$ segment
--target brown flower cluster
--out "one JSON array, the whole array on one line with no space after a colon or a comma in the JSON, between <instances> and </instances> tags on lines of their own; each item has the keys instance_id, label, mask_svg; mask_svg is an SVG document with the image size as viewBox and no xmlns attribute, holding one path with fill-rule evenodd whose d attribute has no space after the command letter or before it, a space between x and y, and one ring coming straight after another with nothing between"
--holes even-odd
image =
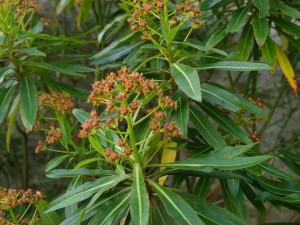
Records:
<instances>
[{"instance_id":1,"label":"brown flower cluster","mask_svg":"<svg viewBox=\"0 0 300 225\"><path fill-rule=\"evenodd\" d=\"M191 3L190 0L185 0L183 3L176 5L176 12L184 17L188 17L190 20L195 26L195 28L202 28L204 25L204 23L198 20L202 18L202 13L197 7L201 1L198 1Z\"/></svg>"},{"instance_id":2,"label":"brown flower cluster","mask_svg":"<svg viewBox=\"0 0 300 225\"><path fill-rule=\"evenodd\" d=\"M8 211L24 205L35 204L39 204L37 203L41 200L46 198L45 197L43 193L39 191L34 192L30 189L24 190L8 189L1 187L0 188L0 224L6 225L14 224L10 222L10 217ZM20 222L20 224L29 224L30 221L26 218L24 217ZM16 218L20 220L20 215L16 214Z\"/></svg>"},{"instance_id":3,"label":"brown flower cluster","mask_svg":"<svg viewBox=\"0 0 300 225\"><path fill-rule=\"evenodd\" d=\"M90 133L93 129L99 128L101 120L101 119L98 115L96 111L92 111L91 114L90 112L91 118L86 120L82 125L81 123L81 129L78 134L78 137L81 138L87 138Z\"/></svg>"},{"instance_id":4,"label":"brown flower cluster","mask_svg":"<svg viewBox=\"0 0 300 225\"><path fill-rule=\"evenodd\" d=\"M161 123L159 122L165 118L165 113L160 111L156 112L155 112L152 117L149 126L150 124L150 129L154 132L156 132L160 127L159 123Z\"/></svg>"},{"instance_id":5,"label":"brown flower cluster","mask_svg":"<svg viewBox=\"0 0 300 225\"><path fill-rule=\"evenodd\" d=\"M134 97L140 94L146 96L151 92L155 90L160 90L157 83L150 79L145 79L142 74L137 72L131 73L126 67L122 67L117 73L117 74L112 72L108 74L106 78L100 81L96 81L93 85L92 91L87 101L96 106L99 106L105 103L107 112L118 112L121 116L125 116L136 111L141 103L136 99L129 101L130 97Z\"/></svg>"},{"instance_id":6,"label":"brown flower cluster","mask_svg":"<svg viewBox=\"0 0 300 225\"><path fill-rule=\"evenodd\" d=\"M162 0L147 0L145 1L137 1L135 2L139 4L139 6L133 13L131 17L127 20L130 25L132 31L134 32L139 31L143 32L142 36L140 37L144 40L148 38L149 40L153 33L148 29L148 25L150 24L152 20L151 16L148 16L152 13L156 13L160 11L164 8L164 1Z\"/></svg>"},{"instance_id":7,"label":"brown flower cluster","mask_svg":"<svg viewBox=\"0 0 300 225\"><path fill-rule=\"evenodd\" d=\"M26 133L28 134L34 132L38 131L38 130L40 126L40 121L37 119L35 122L35 123L32 128L31 130L26 129L25 132Z\"/></svg>"},{"instance_id":8,"label":"brown flower cluster","mask_svg":"<svg viewBox=\"0 0 300 225\"><path fill-rule=\"evenodd\" d=\"M50 131L48 131L46 138L46 142L49 144L55 143L61 140L62 137L62 133L59 128L53 129L55 128L51 128Z\"/></svg>"},{"instance_id":9,"label":"brown flower cluster","mask_svg":"<svg viewBox=\"0 0 300 225\"><path fill-rule=\"evenodd\" d=\"M45 199L45 198L44 194L39 191L33 192L32 189L27 189L26 191L21 189L20 190L12 189L8 189L1 187L0 188L0 209L11 209L24 204L31 204L38 203L40 199Z\"/></svg>"},{"instance_id":10,"label":"brown flower cluster","mask_svg":"<svg viewBox=\"0 0 300 225\"><path fill-rule=\"evenodd\" d=\"M132 148L130 148L126 142L121 139L118 141L118 145L121 149L121 151L122 152L118 153L112 150L112 148L108 147L105 152L107 157L108 157L110 161L114 161L122 157L128 157L130 156L132 152Z\"/></svg>"},{"instance_id":11,"label":"brown flower cluster","mask_svg":"<svg viewBox=\"0 0 300 225\"><path fill-rule=\"evenodd\" d=\"M36 11L42 10L44 8L35 0L24 0L20 2L22 8L31 9L35 10Z\"/></svg>"},{"instance_id":12,"label":"brown flower cluster","mask_svg":"<svg viewBox=\"0 0 300 225\"><path fill-rule=\"evenodd\" d=\"M170 122L164 124L163 127L164 130L166 134L168 139L175 137L179 137L180 138L182 137L182 133L174 121L170 121Z\"/></svg>"},{"instance_id":13,"label":"brown flower cluster","mask_svg":"<svg viewBox=\"0 0 300 225\"><path fill-rule=\"evenodd\" d=\"M58 92L55 92L51 94L43 93L39 96L39 108L44 108L42 107L47 106L62 113L64 112L68 112L74 108L74 104L71 100L70 96L68 96L62 93Z\"/></svg>"},{"instance_id":14,"label":"brown flower cluster","mask_svg":"<svg viewBox=\"0 0 300 225\"><path fill-rule=\"evenodd\" d=\"M255 142L259 142L261 137L261 135L256 131L255 131L251 134L250 138Z\"/></svg>"}]
</instances>

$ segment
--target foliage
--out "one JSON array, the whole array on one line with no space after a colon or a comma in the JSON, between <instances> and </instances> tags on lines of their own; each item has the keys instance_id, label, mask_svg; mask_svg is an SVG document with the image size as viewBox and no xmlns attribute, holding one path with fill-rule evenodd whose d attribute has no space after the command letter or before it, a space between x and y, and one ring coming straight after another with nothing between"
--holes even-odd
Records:
<instances>
[{"instance_id":1,"label":"foliage","mask_svg":"<svg viewBox=\"0 0 300 225\"><path fill-rule=\"evenodd\" d=\"M56 14L75 12L76 28L84 33L73 37L43 34L42 24L35 19L35 10L42 9L32 1L3 1L0 7L1 83L0 121L8 121L8 129L6 141L9 149L12 127L21 121L27 131L22 133L25 141L32 131L46 136L45 141L40 140L34 152L47 151L57 154L46 165L45 172L49 179L71 179L68 187L63 194L54 198L50 203L40 202L38 209L43 224L231 224L244 224L247 217L246 198L263 216L266 212L264 202L299 212L299 183L295 177L299 175L299 154L281 150L279 157L266 154L260 150L258 142L278 104L278 99L268 116L264 110L264 105L258 97L257 86L259 71L276 72L277 61L286 80L282 81L284 91L287 81L296 95L298 91L295 69L299 53L291 64L288 53L299 49L300 29L295 22L300 18L299 4L280 1L165 1L161 0L141 1L110 1L108 5L103 1L84 0L80 1L57 1ZM215 70L226 71L230 86L214 82L205 82L208 72L212 75ZM212 186L217 181L225 207L214 204L207 197ZM296 176L282 171L268 163L271 158L279 158ZM90 93L80 86L84 81L83 73L87 73L90 81L95 80ZM241 95L236 86L244 73L249 75ZM275 37L281 39L281 44L275 42ZM63 32L72 32L70 27ZM238 43L234 38L240 35ZM98 29L98 36L93 35Z\"/></svg>"}]
</instances>

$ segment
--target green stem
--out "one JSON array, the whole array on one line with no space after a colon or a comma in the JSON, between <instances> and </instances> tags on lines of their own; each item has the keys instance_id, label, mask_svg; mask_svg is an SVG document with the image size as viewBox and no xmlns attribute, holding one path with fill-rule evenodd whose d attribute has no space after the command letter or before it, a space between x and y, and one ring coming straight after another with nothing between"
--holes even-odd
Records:
<instances>
[{"instance_id":1,"label":"green stem","mask_svg":"<svg viewBox=\"0 0 300 225\"><path fill-rule=\"evenodd\" d=\"M130 139L133 152L132 151L135 162L140 162L139 158L138 149L137 149L135 137L134 132L133 126L132 119L130 115L127 115L126 118L127 123L129 131L129 135Z\"/></svg>"},{"instance_id":2,"label":"green stem","mask_svg":"<svg viewBox=\"0 0 300 225\"><path fill-rule=\"evenodd\" d=\"M15 224L16 225L20 225L19 221L17 219L15 214L11 208L9 211L13 221Z\"/></svg>"}]
</instances>

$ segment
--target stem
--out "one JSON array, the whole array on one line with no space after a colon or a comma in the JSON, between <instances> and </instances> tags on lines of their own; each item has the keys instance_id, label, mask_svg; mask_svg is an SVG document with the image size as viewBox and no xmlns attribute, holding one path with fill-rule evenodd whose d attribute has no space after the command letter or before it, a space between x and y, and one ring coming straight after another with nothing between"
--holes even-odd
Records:
<instances>
[{"instance_id":1,"label":"stem","mask_svg":"<svg viewBox=\"0 0 300 225\"><path fill-rule=\"evenodd\" d=\"M9 211L13 221L14 221L15 225L20 225L19 221L18 221L14 212L12 212L14 211L10 209Z\"/></svg>"},{"instance_id":2,"label":"stem","mask_svg":"<svg viewBox=\"0 0 300 225\"><path fill-rule=\"evenodd\" d=\"M133 126L132 119L130 115L127 115L126 118L127 123L129 131L129 135L131 143L131 144L133 151L133 155L136 162L137 162L141 161L139 159L138 149L137 149L135 137L134 132Z\"/></svg>"}]
</instances>

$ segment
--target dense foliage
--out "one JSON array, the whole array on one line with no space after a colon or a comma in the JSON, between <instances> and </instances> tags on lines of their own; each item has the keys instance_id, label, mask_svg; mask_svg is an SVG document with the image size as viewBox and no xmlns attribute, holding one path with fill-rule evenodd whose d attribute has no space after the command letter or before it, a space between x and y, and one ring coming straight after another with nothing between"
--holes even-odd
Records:
<instances>
[{"instance_id":1,"label":"dense foliage","mask_svg":"<svg viewBox=\"0 0 300 225\"><path fill-rule=\"evenodd\" d=\"M52 152L51 159L44 167L48 183L58 179L69 184L59 196L46 196L39 191L0 188L0 222L4 224L43 224L47 225L64 224L140 224L247 224L247 204L252 204L262 217L266 214L266 203L298 212L300 208L299 199L300 154L276 147L266 153L261 150L259 141L286 90L294 92L293 97L299 92L295 72L299 58L300 18L300 3L296 1L241 0L185 1L149 0L133 1L76 0L46 1L43 6L34 0L0 0L0 122L6 126L6 150L11 151L7 155L14 154L13 134L18 132L23 136L23 167L19 184L23 189L28 188L30 163L28 156L33 150L37 153ZM261 73L283 74L282 85L273 104L264 105L257 90ZM10 165L3 163L0 169L9 176ZM226 76L226 83L210 79L216 76ZM29 137L35 137L36 150L30 148ZM57 17L45 18L47 10L55 11ZM282 163L275 166L271 162L275 160ZM288 169L284 172L280 166L284 164ZM299 217L290 222L299 222ZM7 162L1 154L1 161Z\"/></svg>"}]
</instances>

